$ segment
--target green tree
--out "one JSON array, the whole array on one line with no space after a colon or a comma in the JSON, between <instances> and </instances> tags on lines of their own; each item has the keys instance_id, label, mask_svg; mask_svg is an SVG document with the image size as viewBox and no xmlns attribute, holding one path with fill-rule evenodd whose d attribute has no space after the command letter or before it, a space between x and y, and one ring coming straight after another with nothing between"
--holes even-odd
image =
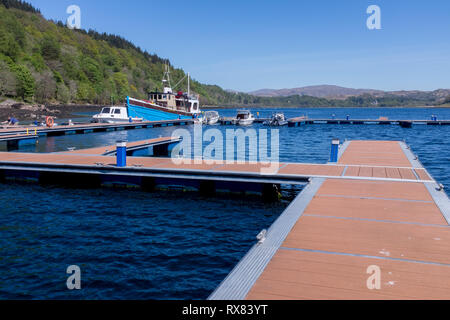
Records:
<instances>
[{"instance_id":1,"label":"green tree","mask_svg":"<svg viewBox=\"0 0 450 320\"><path fill-rule=\"evenodd\" d=\"M57 88L57 100L63 103L69 103L70 101L70 92L68 87L63 83L58 83Z\"/></svg>"},{"instance_id":2,"label":"green tree","mask_svg":"<svg viewBox=\"0 0 450 320\"><path fill-rule=\"evenodd\" d=\"M17 81L17 95L23 99L27 101L31 101L34 95L35 91L35 81L29 69L24 65L14 65L12 69L16 73Z\"/></svg>"},{"instance_id":3,"label":"green tree","mask_svg":"<svg viewBox=\"0 0 450 320\"><path fill-rule=\"evenodd\" d=\"M113 78L115 83L118 96L120 100L123 100L127 95L129 91L129 84L128 79L126 74L119 72L114 74Z\"/></svg>"},{"instance_id":4,"label":"green tree","mask_svg":"<svg viewBox=\"0 0 450 320\"><path fill-rule=\"evenodd\" d=\"M10 57L13 61L17 61L17 59L20 53L20 47L16 40L14 38L10 33L7 33L5 29L0 27L0 53L4 54L6 56Z\"/></svg>"},{"instance_id":5,"label":"green tree","mask_svg":"<svg viewBox=\"0 0 450 320\"><path fill-rule=\"evenodd\" d=\"M0 96L16 96L17 85L17 81L16 76L10 69L7 63L3 61L0 60Z\"/></svg>"},{"instance_id":6,"label":"green tree","mask_svg":"<svg viewBox=\"0 0 450 320\"><path fill-rule=\"evenodd\" d=\"M41 53L45 60L57 60L60 56L61 50L60 45L56 39L49 35L45 35L41 43Z\"/></svg>"}]
</instances>

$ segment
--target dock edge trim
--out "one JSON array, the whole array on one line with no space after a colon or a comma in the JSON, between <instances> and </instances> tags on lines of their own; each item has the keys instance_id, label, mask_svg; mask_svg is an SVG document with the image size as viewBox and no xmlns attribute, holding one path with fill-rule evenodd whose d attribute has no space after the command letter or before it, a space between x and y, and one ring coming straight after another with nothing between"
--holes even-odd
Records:
<instances>
[{"instance_id":1,"label":"dock edge trim","mask_svg":"<svg viewBox=\"0 0 450 320\"><path fill-rule=\"evenodd\" d=\"M415 156L411 149L404 142L400 142L400 145L408 159L414 167L420 168L424 169L431 179L433 179L433 183L423 183L429 192L436 205L439 209L447 222L450 226L450 201L445 191L446 190L439 190L439 185L434 179L431 174L427 171L419 160L417 156Z\"/></svg>"},{"instance_id":2,"label":"dock edge trim","mask_svg":"<svg viewBox=\"0 0 450 320\"><path fill-rule=\"evenodd\" d=\"M284 241L289 233L303 213L325 180L325 178L313 178L310 182L272 225L268 230L266 240L261 244L255 244L209 297L208 300L244 300L273 257Z\"/></svg>"}]
</instances>

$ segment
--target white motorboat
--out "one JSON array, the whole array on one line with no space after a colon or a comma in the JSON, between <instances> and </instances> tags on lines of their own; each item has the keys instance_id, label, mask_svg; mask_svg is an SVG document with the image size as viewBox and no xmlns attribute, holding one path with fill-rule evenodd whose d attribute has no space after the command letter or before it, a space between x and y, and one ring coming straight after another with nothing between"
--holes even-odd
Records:
<instances>
[{"instance_id":1,"label":"white motorboat","mask_svg":"<svg viewBox=\"0 0 450 320\"><path fill-rule=\"evenodd\" d=\"M287 122L285 115L281 112L277 112L272 115L271 119L268 120L263 123L264 125L273 126L284 126L288 124L288 120Z\"/></svg>"},{"instance_id":2,"label":"white motorboat","mask_svg":"<svg viewBox=\"0 0 450 320\"><path fill-rule=\"evenodd\" d=\"M203 119L203 123L209 125L213 125L218 123L220 116L219 118L219 113L216 111L206 111L204 114Z\"/></svg>"},{"instance_id":3,"label":"white motorboat","mask_svg":"<svg viewBox=\"0 0 450 320\"><path fill-rule=\"evenodd\" d=\"M236 121L238 125L245 126L252 125L255 120L255 119L252 113L248 110L238 110L237 116L236 117Z\"/></svg>"},{"instance_id":4,"label":"white motorboat","mask_svg":"<svg viewBox=\"0 0 450 320\"><path fill-rule=\"evenodd\" d=\"M143 121L143 118L134 118L129 116L128 112L128 108L123 106L113 106L109 107L104 107L99 114L93 115L92 121L98 123L117 123Z\"/></svg>"}]
</instances>

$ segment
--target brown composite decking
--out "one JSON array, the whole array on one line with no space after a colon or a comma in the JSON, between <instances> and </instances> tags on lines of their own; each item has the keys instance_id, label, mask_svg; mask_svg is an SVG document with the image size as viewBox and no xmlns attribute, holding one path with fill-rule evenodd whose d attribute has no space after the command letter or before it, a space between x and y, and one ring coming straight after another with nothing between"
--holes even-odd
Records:
<instances>
[{"instance_id":1,"label":"brown composite decking","mask_svg":"<svg viewBox=\"0 0 450 320\"><path fill-rule=\"evenodd\" d=\"M398 180L418 181L432 181L426 171L420 168L414 168L409 161L396 154L389 156L385 163L371 163L367 165L358 161L358 157L354 156L355 162L351 157L352 153L359 152L358 146L360 142L351 143L341 160L338 164L314 164L278 163L270 173L274 175L298 177L334 177L342 179L363 179L367 177L383 181L387 179ZM135 167L155 169L181 170L195 172L202 171L206 173L221 172L232 174L245 173L260 174L264 170L271 167L267 164L254 162L239 163L230 163L222 161L192 160L180 160L165 158L133 157L127 157L127 167ZM103 147L76 150L64 152L39 154L35 153L0 153L0 163L11 163L56 164L94 166L102 165L113 166L117 163L115 158L103 154L117 150L115 145ZM127 143L128 147L135 147L157 142L169 142L174 140L170 137L159 138ZM354 182L354 186L359 187L362 182ZM384 148L385 144L380 144L380 148ZM376 150L371 149L374 155ZM397 159L394 163L391 159Z\"/></svg>"},{"instance_id":2,"label":"brown composite decking","mask_svg":"<svg viewBox=\"0 0 450 320\"><path fill-rule=\"evenodd\" d=\"M84 154L99 155L103 155L107 153L114 152L116 151L116 145L112 145L108 146L92 148L75 150L64 152L62 153L69 154ZM176 142L179 140L171 137L161 137L157 138L132 142L127 142L127 148L131 148L140 146L153 144L158 143L165 143Z\"/></svg>"},{"instance_id":3,"label":"brown composite decking","mask_svg":"<svg viewBox=\"0 0 450 320\"><path fill-rule=\"evenodd\" d=\"M404 168L412 165L399 143L384 141L351 141L339 161L339 165L365 165L369 167L348 167L346 174L368 176L367 180L326 179L287 236L246 296L249 300L260 299L450 299L450 230L447 222L424 183L373 180L368 177L384 176L408 179L413 177L411 170L392 168L392 166ZM368 275L367 268L374 265L381 269L381 288L369 290L367 286ZM431 179L424 169L415 169L416 174L421 178Z\"/></svg>"}]
</instances>

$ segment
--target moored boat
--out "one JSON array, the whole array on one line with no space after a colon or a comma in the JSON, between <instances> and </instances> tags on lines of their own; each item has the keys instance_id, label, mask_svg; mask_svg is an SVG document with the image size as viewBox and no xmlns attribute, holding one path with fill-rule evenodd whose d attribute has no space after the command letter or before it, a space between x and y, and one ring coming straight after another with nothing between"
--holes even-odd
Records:
<instances>
[{"instance_id":1,"label":"moored boat","mask_svg":"<svg viewBox=\"0 0 450 320\"><path fill-rule=\"evenodd\" d=\"M268 120L263 123L264 125L273 126L284 126L288 124L288 120L287 122L285 115L281 112L277 112L272 115L271 119Z\"/></svg>"},{"instance_id":2,"label":"moored boat","mask_svg":"<svg viewBox=\"0 0 450 320\"><path fill-rule=\"evenodd\" d=\"M255 119L253 115L249 110L244 109L242 110L238 110L237 117L236 115L236 120L237 124L244 126L252 125L255 120Z\"/></svg>"},{"instance_id":3,"label":"moored boat","mask_svg":"<svg viewBox=\"0 0 450 320\"><path fill-rule=\"evenodd\" d=\"M188 83L188 91L187 93L180 91L176 93L173 92L170 81L170 74L168 66L166 66L166 70L162 81L163 87L163 92L154 91L149 93L148 100L142 100L128 97L126 102L129 116L137 118L142 118L146 121L173 120L182 119L197 119L201 113L199 101L199 96L190 93L190 77L189 73L186 75ZM183 78L180 82L184 80Z\"/></svg>"},{"instance_id":4,"label":"moored boat","mask_svg":"<svg viewBox=\"0 0 450 320\"><path fill-rule=\"evenodd\" d=\"M206 111L204 114L203 119L203 123L209 125L213 125L218 123L220 117L218 112L216 111Z\"/></svg>"},{"instance_id":5,"label":"moored boat","mask_svg":"<svg viewBox=\"0 0 450 320\"><path fill-rule=\"evenodd\" d=\"M92 121L98 123L113 123L132 122L143 121L143 118L131 117L128 112L128 108L123 106L111 106L109 107L104 107L99 114L97 114L92 117Z\"/></svg>"}]
</instances>

